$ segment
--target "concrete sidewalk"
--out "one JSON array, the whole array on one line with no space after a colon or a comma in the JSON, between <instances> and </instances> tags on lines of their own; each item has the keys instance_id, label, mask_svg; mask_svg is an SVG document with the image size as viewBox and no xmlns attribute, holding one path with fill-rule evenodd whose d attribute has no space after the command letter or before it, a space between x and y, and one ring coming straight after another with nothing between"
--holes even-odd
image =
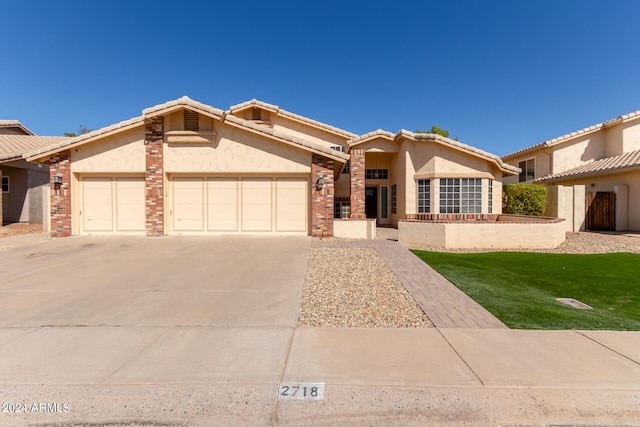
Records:
<instances>
[{"instance_id":1,"label":"concrete sidewalk","mask_svg":"<svg viewBox=\"0 0 640 427\"><path fill-rule=\"evenodd\" d=\"M640 421L640 332L521 331L500 329L353 329L265 327L96 327L53 328L0 328L0 400L4 402L43 403L68 405L70 412L0 413L0 425L51 423L111 423L115 425L259 425L495 425L560 424L637 425ZM324 400L278 400L279 386L282 382L299 384L324 383Z\"/></svg>"},{"instance_id":2,"label":"concrete sidewalk","mask_svg":"<svg viewBox=\"0 0 640 427\"><path fill-rule=\"evenodd\" d=\"M164 239L74 238L19 244L6 241L0 256L3 278L0 287L0 425L107 425L112 426L230 425L332 425L640 425L640 332L580 331L526 331L480 325L412 329L300 328L295 326L295 308L299 300L305 260L312 245L347 244L306 239L277 240L255 239L168 238ZM393 242L359 242L377 248L402 281L404 266L411 264L413 255ZM321 400L288 400L281 396L283 383L311 387L321 383L325 389ZM455 309L459 295L444 282L433 284L431 278L426 285L442 290L438 310ZM238 269L234 261L254 266Z\"/></svg>"}]
</instances>

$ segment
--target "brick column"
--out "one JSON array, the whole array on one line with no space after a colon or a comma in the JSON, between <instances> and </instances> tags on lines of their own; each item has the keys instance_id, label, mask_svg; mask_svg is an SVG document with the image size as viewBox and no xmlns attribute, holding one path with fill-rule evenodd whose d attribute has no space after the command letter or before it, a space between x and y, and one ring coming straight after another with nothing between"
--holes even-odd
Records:
<instances>
[{"instance_id":1,"label":"brick column","mask_svg":"<svg viewBox=\"0 0 640 427\"><path fill-rule=\"evenodd\" d=\"M366 220L365 207L365 150L359 149L352 149L350 152L350 177L351 181L350 190L350 206L351 212L350 219L355 220Z\"/></svg>"},{"instance_id":2,"label":"brick column","mask_svg":"<svg viewBox=\"0 0 640 427\"><path fill-rule=\"evenodd\" d=\"M146 232L147 236L160 236L164 235L164 188L163 165L163 117L158 117L147 120L145 123L146 172L145 177L146 199Z\"/></svg>"},{"instance_id":3,"label":"brick column","mask_svg":"<svg viewBox=\"0 0 640 427\"><path fill-rule=\"evenodd\" d=\"M52 154L50 158L50 178L51 228L50 232L52 237L66 237L72 235L71 204L71 173L70 150ZM56 184L53 182L56 175L62 176L62 184Z\"/></svg>"},{"instance_id":4,"label":"brick column","mask_svg":"<svg viewBox=\"0 0 640 427\"><path fill-rule=\"evenodd\" d=\"M312 236L317 237L329 237L333 236L334 189L334 176L333 174L334 164L333 160L327 158L313 153L312 158L310 192L311 190L312 210ZM316 184L321 174L323 178L324 184L323 189L317 189Z\"/></svg>"}]
</instances>

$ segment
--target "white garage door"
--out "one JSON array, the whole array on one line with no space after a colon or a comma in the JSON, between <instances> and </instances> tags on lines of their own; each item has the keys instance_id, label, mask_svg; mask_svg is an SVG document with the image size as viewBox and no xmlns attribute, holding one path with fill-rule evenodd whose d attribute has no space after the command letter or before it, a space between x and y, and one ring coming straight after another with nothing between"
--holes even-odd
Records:
<instances>
[{"instance_id":1,"label":"white garage door","mask_svg":"<svg viewBox=\"0 0 640 427\"><path fill-rule=\"evenodd\" d=\"M143 177L80 177L80 203L79 207L80 229L80 234L144 234L146 229L145 210L145 183Z\"/></svg>"},{"instance_id":2,"label":"white garage door","mask_svg":"<svg viewBox=\"0 0 640 427\"><path fill-rule=\"evenodd\" d=\"M172 203L171 220L173 234L230 233L246 233L307 234L308 214L308 182L306 178L230 178L196 177L177 177L171 180Z\"/></svg>"}]
</instances>

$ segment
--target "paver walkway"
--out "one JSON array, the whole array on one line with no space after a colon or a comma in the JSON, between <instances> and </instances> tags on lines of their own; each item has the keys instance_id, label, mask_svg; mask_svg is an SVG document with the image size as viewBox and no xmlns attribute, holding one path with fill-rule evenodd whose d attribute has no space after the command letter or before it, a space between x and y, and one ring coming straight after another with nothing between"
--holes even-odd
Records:
<instances>
[{"instance_id":1,"label":"paver walkway","mask_svg":"<svg viewBox=\"0 0 640 427\"><path fill-rule=\"evenodd\" d=\"M323 240L313 239L311 247L374 247L396 276L429 318L436 328L489 328L494 329L507 328L503 323L446 279L400 244L390 240Z\"/></svg>"}]
</instances>

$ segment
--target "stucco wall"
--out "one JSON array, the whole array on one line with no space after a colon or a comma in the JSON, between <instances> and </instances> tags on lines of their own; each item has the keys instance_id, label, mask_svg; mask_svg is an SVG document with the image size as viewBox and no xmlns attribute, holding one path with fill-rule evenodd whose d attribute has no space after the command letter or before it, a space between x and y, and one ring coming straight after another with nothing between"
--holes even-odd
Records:
<instances>
[{"instance_id":1,"label":"stucco wall","mask_svg":"<svg viewBox=\"0 0 640 427\"><path fill-rule=\"evenodd\" d=\"M144 125L134 129L101 139L93 143L86 144L71 150L71 165L73 173L126 173L134 172L145 173L145 166Z\"/></svg>"},{"instance_id":2,"label":"stucco wall","mask_svg":"<svg viewBox=\"0 0 640 427\"><path fill-rule=\"evenodd\" d=\"M227 125L216 124L216 142L211 144L167 144L164 150L165 172L172 173L267 173L273 172L286 173L310 173L311 163L311 154L301 149L266 139L244 130L233 128Z\"/></svg>"},{"instance_id":3,"label":"stucco wall","mask_svg":"<svg viewBox=\"0 0 640 427\"><path fill-rule=\"evenodd\" d=\"M640 119L624 123L622 127L623 139L623 152L628 152L633 151L640 150Z\"/></svg>"},{"instance_id":4,"label":"stucco wall","mask_svg":"<svg viewBox=\"0 0 640 427\"><path fill-rule=\"evenodd\" d=\"M568 180L564 180L558 184L566 186L581 185L585 186L585 192L611 191L615 192L618 186L620 191L616 194L616 212L623 212L620 210L626 210L627 214L627 230L640 230L640 171L637 170L624 173L616 173L605 176L600 176L584 177L580 179ZM624 223L624 217L619 218L620 224L616 223L617 227L622 227ZM627 192L626 201L624 200L625 194ZM622 190L622 186L626 186L626 189ZM584 206L584 200L581 205Z\"/></svg>"},{"instance_id":5,"label":"stucco wall","mask_svg":"<svg viewBox=\"0 0 640 427\"><path fill-rule=\"evenodd\" d=\"M44 212L44 207L42 201L42 187L47 187L49 180L49 171L47 166L43 165L28 163L23 160L17 160L12 162L1 164L2 175L9 177L10 193L2 193L3 222L27 222L37 224L41 223L46 216Z\"/></svg>"},{"instance_id":6,"label":"stucco wall","mask_svg":"<svg viewBox=\"0 0 640 427\"><path fill-rule=\"evenodd\" d=\"M552 168L551 164L552 158L552 153L548 151L550 149L540 149L531 153L515 156L509 159L505 162L516 167L519 167L519 163L530 159L534 159L534 170L535 178L539 178L550 174ZM505 184L515 184L519 183L519 175L505 176L502 181Z\"/></svg>"},{"instance_id":7,"label":"stucco wall","mask_svg":"<svg viewBox=\"0 0 640 427\"><path fill-rule=\"evenodd\" d=\"M376 239L376 219L371 219L369 220L335 220L333 226L333 232L335 237L344 238L369 239Z\"/></svg>"},{"instance_id":8,"label":"stucco wall","mask_svg":"<svg viewBox=\"0 0 640 427\"><path fill-rule=\"evenodd\" d=\"M556 147L553 154L552 167L552 173L558 173L581 165L594 160L607 157L605 132L603 130L577 137L570 141L562 143Z\"/></svg>"},{"instance_id":9,"label":"stucco wall","mask_svg":"<svg viewBox=\"0 0 640 427\"><path fill-rule=\"evenodd\" d=\"M434 248L455 249L489 248L502 249L514 249L518 248L529 249L556 248L565 240L565 228L564 221L541 223L529 223L525 222L517 223L500 222L484 223L445 223L400 221L398 225L398 237L400 243L410 245L426 245Z\"/></svg>"},{"instance_id":10,"label":"stucco wall","mask_svg":"<svg viewBox=\"0 0 640 427\"><path fill-rule=\"evenodd\" d=\"M585 185L574 185L570 186L564 185L547 186L547 192L545 216L557 217L565 219L566 232L573 232L584 231L585 227Z\"/></svg>"}]
</instances>

